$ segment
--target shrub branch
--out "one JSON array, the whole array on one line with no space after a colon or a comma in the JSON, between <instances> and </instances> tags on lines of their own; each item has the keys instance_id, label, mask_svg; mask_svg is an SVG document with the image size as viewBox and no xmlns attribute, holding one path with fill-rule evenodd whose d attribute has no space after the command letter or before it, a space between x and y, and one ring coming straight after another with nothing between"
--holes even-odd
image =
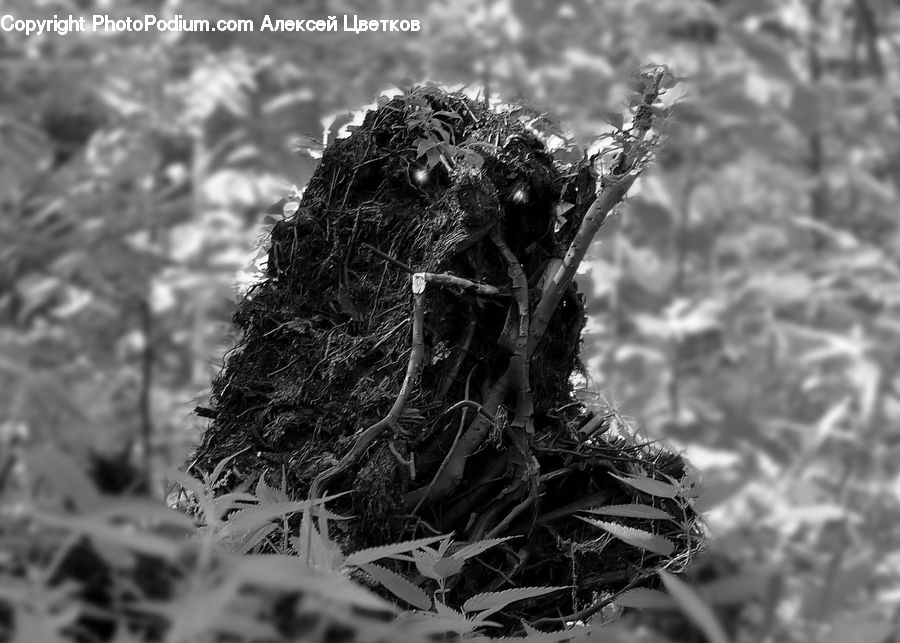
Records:
<instances>
[{"instance_id":1,"label":"shrub branch","mask_svg":"<svg viewBox=\"0 0 900 643\"><path fill-rule=\"evenodd\" d=\"M533 315L520 317L529 327L524 361L526 365L544 334L553 314L571 283L594 238L616 205L622 201L642 170L650 146L646 139L652 125L653 106L660 94L660 88L665 72L659 69L654 73L623 143L623 147L612 170L601 181L601 189L586 213L576 234L563 259L550 262L544 272L542 294ZM446 497L456 489L463 477L466 459L482 444L488 432L491 423L480 414L472 422L461 438L456 442L446 466L430 484L407 494L406 505L411 508L420 506L423 499L434 502ZM491 386L482 405L487 414L494 415L510 390L521 388L521 368L519 358L515 355L507 369Z\"/></svg>"}]
</instances>

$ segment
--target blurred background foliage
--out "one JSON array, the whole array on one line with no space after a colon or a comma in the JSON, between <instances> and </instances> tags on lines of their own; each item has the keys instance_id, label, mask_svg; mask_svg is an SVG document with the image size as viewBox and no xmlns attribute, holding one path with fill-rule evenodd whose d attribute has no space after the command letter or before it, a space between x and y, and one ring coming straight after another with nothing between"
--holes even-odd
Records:
<instances>
[{"instance_id":1,"label":"blurred background foliage","mask_svg":"<svg viewBox=\"0 0 900 643\"><path fill-rule=\"evenodd\" d=\"M656 163L602 233L578 279L592 313L584 338L585 398L616 408L648 438L673 440L704 472L715 548L763 572L752 580L764 597L751 640L846 641L881 643L890 637L900 604L900 264L900 5L892 0L474 0L426 4L405 0L235 3L229 0L32 2L4 0L1 12L32 18L96 13L211 18L322 18L331 15L416 18L424 25L419 33L159 33L0 35L0 454L12 445L54 443L85 459L90 449L121 454L155 474L184 460L202 422L190 410L204 400L223 353L233 344L228 322L241 281L251 280L264 234L280 213L263 213L292 189L301 189L315 167L315 141L350 121L347 111L371 102L384 90L425 79L477 87L551 111L584 147L624 115L627 79L642 62L667 64L683 79L668 99L677 103Z\"/></svg>"}]
</instances>

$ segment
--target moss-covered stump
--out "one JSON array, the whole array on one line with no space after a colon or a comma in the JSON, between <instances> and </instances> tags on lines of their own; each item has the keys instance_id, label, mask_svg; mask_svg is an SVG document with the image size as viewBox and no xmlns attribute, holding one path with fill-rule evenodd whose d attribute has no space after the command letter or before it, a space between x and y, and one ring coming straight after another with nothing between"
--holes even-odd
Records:
<instances>
[{"instance_id":1,"label":"moss-covered stump","mask_svg":"<svg viewBox=\"0 0 900 643\"><path fill-rule=\"evenodd\" d=\"M457 540L519 535L471 562L452 584L450 599L461 601L480 592L529 585L576 586L555 599L517 602L500 619L552 617L576 612L602 594L632 585L662 560L691 550L695 526L641 518L597 518L668 536L674 551L667 556L634 546L578 518L575 512L593 507L643 502L684 518L677 501L651 495L610 474L682 479L684 463L674 454L603 437L609 424L594 417L575 399L570 377L579 366L579 340L585 316L582 297L569 286L528 362L530 392L513 381L519 306L525 293L532 314L543 290L542 276L551 259L562 257L594 195L595 181L589 161L568 164L555 160L522 112L495 112L475 101L428 86L383 103L350 136L329 145L295 212L274 227L265 275L240 304L233 318L243 336L214 383L212 419L197 450L194 467L207 471L232 455L234 483L265 477L269 484L284 484L293 497L350 491L329 506L354 518L331 528L347 549L453 531ZM417 299L412 290L412 272L452 277L428 281ZM413 340L414 301L422 302L419 344ZM406 370L418 351L422 353L410 380Z\"/></svg>"}]
</instances>

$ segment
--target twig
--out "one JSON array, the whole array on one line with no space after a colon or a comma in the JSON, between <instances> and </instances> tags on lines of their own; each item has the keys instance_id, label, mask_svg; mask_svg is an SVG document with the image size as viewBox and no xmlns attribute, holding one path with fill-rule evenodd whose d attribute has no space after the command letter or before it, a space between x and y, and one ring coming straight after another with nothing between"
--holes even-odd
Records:
<instances>
[{"instance_id":1,"label":"twig","mask_svg":"<svg viewBox=\"0 0 900 643\"><path fill-rule=\"evenodd\" d=\"M449 274L424 272L417 273L410 267L390 255L363 241L360 245L365 247L381 258L408 273L421 275L426 282L447 286L451 286L459 288L465 292L488 297L501 297L505 295L497 287Z\"/></svg>"},{"instance_id":2,"label":"twig","mask_svg":"<svg viewBox=\"0 0 900 643\"><path fill-rule=\"evenodd\" d=\"M487 297L503 297L504 293L497 288L488 284L474 281L453 275L437 273L420 273L427 282L448 286L454 286L466 292Z\"/></svg>"},{"instance_id":3,"label":"twig","mask_svg":"<svg viewBox=\"0 0 900 643\"><path fill-rule=\"evenodd\" d=\"M409 470L411 480L416 480L415 459L413 454L407 459L400 453L392 441L388 440L387 445L390 452L401 465L406 466Z\"/></svg>"},{"instance_id":4,"label":"twig","mask_svg":"<svg viewBox=\"0 0 900 643\"><path fill-rule=\"evenodd\" d=\"M491 422L494 422L494 418L486 413L481 405L468 399L464 399L444 411L436 421L460 408L464 409L460 421L459 428L452 444L436 473L427 487L414 491L406 500L408 506L417 497L415 506L411 512L414 516L416 514L427 497L436 480L441 474L445 468L462 435L465 428L466 416L466 411L467 407L471 406L475 408L477 412L490 418ZM471 376L474 372L474 368L467 377L465 391L465 397L468 398Z\"/></svg>"},{"instance_id":5,"label":"twig","mask_svg":"<svg viewBox=\"0 0 900 643\"><path fill-rule=\"evenodd\" d=\"M510 489L508 484L504 489L500 491L499 496L489 503L486 508L479 507L478 513L473 512L470 516L465 529L468 539L473 542L483 540L491 525L497 518L503 510L509 503L509 500L503 496Z\"/></svg>"},{"instance_id":6,"label":"twig","mask_svg":"<svg viewBox=\"0 0 900 643\"><path fill-rule=\"evenodd\" d=\"M441 525L445 530L454 528L462 519L473 511L475 507L480 505L484 495L490 491L490 485L503 479L502 475L507 467L509 456L509 449L504 449L469 487L451 506L442 508Z\"/></svg>"},{"instance_id":7,"label":"twig","mask_svg":"<svg viewBox=\"0 0 900 643\"><path fill-rule=\"evenodd\" d=\"M485 538L490 539L497 537L502 534L515 518L536 501L537 495L533 493L526 498L512 509L507 516L488 532Z\"/></svg>"},{"instance_id":8,"label":"twig","mask_svg":"<svg viewBox=\"0 0 900 643\"><path fill-rule=\"evenodd\" d=\"M468 427L451 452L445 468L426 489L414 491L407 495L407 503L417 504L419 500L419 494L424 493L427 500L432 502L444 498L454 490L462 479L465 467L465 461L482 443L487 434L488 429L494 424L486 417L495 414L500 404L505 397L509 387L508 370L494 384L486 396L482 408L486 411L485 415L479 414Z\"/></svg>"},{"instance_id":9,"label":"twig","mask_svg":"<svg viewBox=\"0 0 900 643\"><path fill-rule=\"evenodd\" d=\"M319 493L322 486L352 465L388 427L399 432L400 428L399 422L413 388L418 382L424 359L424 297L425 281L416 273L412 279L413 301L413 314L412 347L406 373L399 393L392 407L386 416L365 430L359 437L349 452L335 465L316 476L310 487L310 500L314 501L320 497Z\"/></svg>"},{"instance_id":10,"label":"twig","mask_svg":"<svg viewBox=\"0 0 900 643\"><path fill-rule=\"evenodd\" d=\"M473 538L480 539L486 530L490 534L501 533L518 515L536 501L538 489L538 471L535 460L532 456L529 436L533 431L533 401L530 387L529 366L526 353L529 334L529 301L527 277L519 261L506 243L499 226L491 233L491 238L507 265L508 274L512 283L512 291L516 304L517 328L510 331L513 336L513 354L510 358L507 373L511 389L516 393L516 409L514 419L507 428L513 443L521 457L522 479L530 483L530 496L517 505L489 531L488 526L506 503L497 506L484 513L473 532ZM510 491L522 483L518 478L511 485ZM509 320L503 328L506 333Z\"/></svg>"},{"instance_id":11,"label":"twig","mask_svg":"<svg viewBox=\"0 0 900 643\"><path fill-rule=\"evenodd\" d=\"M601 181L602 189L588 210L575 237L562 260L551 261L546 270L542 295L533 316L528 346L528 357L532 355L544 333L555 310L571 282L593 239L613 208L623 199L639 174L640 163L644 156L644 140L651 127L650 109L658 97L662 80L665 72L659 71L655 75L640 107L634 117L631 137L626 142L614 170Z\"/></svg>"},{"instance_id":12,"label":"twig","mask_svg":"<svg viewBox=\"0 0 900 643\"><path fill-rule=\"evenodd\" d=\"M365 247L376 255L395 266L412 275L415 271L411 268L390 255L384 252L372 245L366 242L359 244Z\"/></svg>"},{"instance_id":13,"label":"twig","mask_svg":"<svg viewBox=\"0 0 900 643\"><path fill-rule=\"evenodd\" d=\"M592 438L604 434L612 428L611 424L604 425L610 418L614 417L614 414L600 414L598 413L581 427L578 432L583 441L586 442Z\"/></svg>"},{"instance_id":14,"label":"twig","mask_svg":"<svg viewBox=\"0 0 900 643\"><path fill-rule=\"evenodd\" d=\"M472 400L464 399L455 403L442 412L435 421L439 421L443 417L461 408L471 408L474 410L490 422L496 422L495 416L487 412L482 405ZM468 395L468 391L467 389L466 395Z\"/></svg>"}]
</instances>

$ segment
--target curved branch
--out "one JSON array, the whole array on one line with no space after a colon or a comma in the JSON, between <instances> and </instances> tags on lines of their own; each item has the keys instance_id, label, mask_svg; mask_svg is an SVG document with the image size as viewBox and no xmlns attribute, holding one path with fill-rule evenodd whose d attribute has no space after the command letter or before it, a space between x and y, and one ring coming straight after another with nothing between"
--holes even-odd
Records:
<instances>
[{"instance_id":1,"label":"curved branch","mask_svg":"<svg viewBox=\"0 0 900 643\"><path fill-rule=\"evenodd\" d=\"M424 281L417 272L412 278L413 306L412 347L406 373L397 398L386 416L365 430L359 437L349 452L336 464L316 477L310 485L310 500L319 499L322 486L350 467L388 427L399 433L400 427L399 422L413 389L418 382L424 360Z\"/></svg>"},{"instance_id":2,"label":"curved branch","mask_svg":"<svg viewBox=\"0 0 900 643\"><path fill-rule=\"evenodd\" d=\"M418 273L428 282L448 286L453 286L461 289L462 291L487 297L503 297L504 293L497 288L490 285L449 274L435 273Z\"/></svg>"},{"instance_id":3,"label":"curved branch","mask_svg":"<svg viewBox=\"0 0 900 643\"><path fill-rule=\"evenodd\" d=\"M466 459L481 445L493 423L486 417L495 415L498 408L509 390L509 375L507 370L494 384L486 396L482 406L484 413L476 416L456 445L442 472L434 480L431 485L410 492L405 499L406 506L410 508L417 506L423 496L430 502L444 498L452 492L461 482L464 472Z\"/></svg>"},{"instance_id":4,"label":"curved branch","mask_svg":"<svg viewBox=\"0 0 900 643\"><path fill-rule=\"evenodd\" d=\"M421 272L417 273L410 267L367 242L360 243L374 254L407 273L420 275L427 282L447 286L452 286L460 289L465 292L488 297L501 297L509 295L493 286L450 274Z\"/></svg>"}]
</instances>

